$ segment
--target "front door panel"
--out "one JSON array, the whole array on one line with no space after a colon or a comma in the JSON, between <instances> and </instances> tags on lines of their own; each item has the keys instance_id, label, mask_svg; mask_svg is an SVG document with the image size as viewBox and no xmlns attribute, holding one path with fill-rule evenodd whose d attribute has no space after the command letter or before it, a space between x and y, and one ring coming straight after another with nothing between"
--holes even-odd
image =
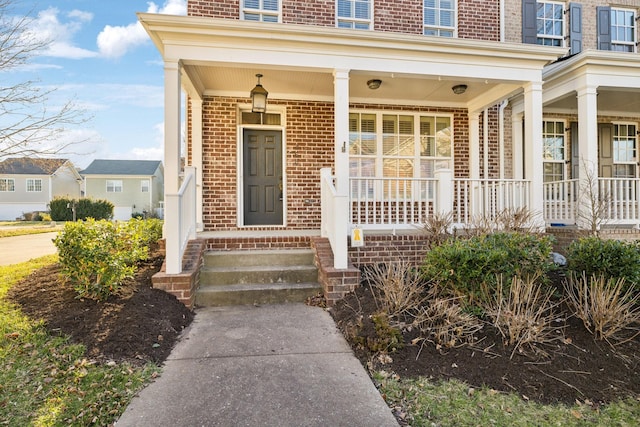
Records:
<instances>
[{"instance_id":1,"label":"front door panel","mask_svg":"<svg viewBox=\"0 0 640 427\"><path fill-rule=\"evenodd\" d=\"M243 190L244 198L244 225L283 225L282 161L282 137L279 131L244 130L243 141L244 186Z\"/></svg>"}]
</instances>

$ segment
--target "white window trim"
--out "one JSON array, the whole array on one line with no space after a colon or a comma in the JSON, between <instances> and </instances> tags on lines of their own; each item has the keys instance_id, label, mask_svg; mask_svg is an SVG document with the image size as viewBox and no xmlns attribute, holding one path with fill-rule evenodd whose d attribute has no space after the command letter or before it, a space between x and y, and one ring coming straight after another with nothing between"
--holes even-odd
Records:
<instances>
[{"instance_id":1,"label":"white window trim","mask_svg":"<svg viewBox=\"0 0 640 427\"><path fill-rule=\"evenodd\" d=\"M638 10L634 9L619 7L611 7L611 14L617 11L632 12L634 17L633 22L634 24L633 29L633 33L634 41L621 41L613 39L613 23L611 23L611 45L613 51L613 46L631 46L632 48L631 52L637 52L638 34Z\"/></svg>"},{"instance_id":2,"label":"white window trim","mask_svg":"<svg viewBox=\"0 0 640 427\"><path fill-rule=\"evenodd\" d=\"M566 17L567 12L567 8L565 2L551 1L547 1L543 0L536 3L554 4L562 6L562 22L561 29L562 27L562 32L561 36L551 36L543 34L537 33L537 39L547 39L560 40L560 47L565 47L566 41L567 29L568 21ZM537 15L536 20L537 22Z\"/></svg>"},{"instance_id":3,"label":"white window trim","mask_svg":"<svg viewBox=\"0 0 640 427\"><path fill-rule=\"evenodd\" d=\"M0 192L15 192L15 179L11 178L0 178L0 180L5 181L5 186L6 190L1 190ZM11 183L11 189L8 188L10 187L9 183Z\"/></svg>"},{"instance_id":4,"label":"white window trim","mask_svg":"<svg viewBox=\"0 0 640 427\"><path fill-rule=\"evenodd\" d=\"M26 192L42 192L42 179L36 178L30 178L26 179ZM38 191L36 184L39 180L40 185L40 189ZM30 183L32 188L31 190L30 188Z\"/></svg>"},{"instance_id":5,"label":"white window trim","mask_svg":"<svg viewBox=\"0 0 640 427\"><path fill-rule=\"evenodd\" d=\"M425 29L434 29L439 31L442 30L451 30L453 33L451 38L458 38L458 27L459 29L458 20L458 0L453 0L455 4L453 9L454 19L453 18L454 23L454 27L440 26L432 26L424 24L424 13L425 9L424 5L424 1L420 2L422 3L421 7L422 11L422 30L424 35ZM450 38L447 36L439 36L441 35L432 36L428 35L431 37L445 37Z\"/></svg>"},{"instance_id":6,"label":"white window trim","mask_svg":"<svg viewBox=\"0 0 640 427\"><path fill-rule=\"evenodd\" d=\"M553 159L542 159L543 163L563 164L563 181L567 178L567 162L568 135L567 124L566 120L562 119L554 118L543 118L543 130L542 134L543 140L543 150L544 148L544 124L548 122L562 123L563 133L563 159L559 160ZM544 166L543 168L543 176L544 174Z\"/></svg>"},{"instance_id":7,"label":"white window trim","mask_svg":"<svg viewBox=\"0 0 640 427\"><path fill-rule=\"evenodd\" d=\"M121 180L106 180L106 193L122 193L123 191L123 181ZM109 191L110 186L109 183L113 183L112 188L113 186L113 191ZM119 186L115 184L119 182ZM119 188L119 191L116 190Z\"/></svg>"},{"instance_id":8,"label":"white window trim","mask_svg":"<svg viewBox=\"0 0 640 427\"><path fill-rule=\"evenodd\" d=\"M339 22L347 22L355 24L357 23L360 24L364 23L368 25L368 29L353 28L351 29L362 31L373 31L374 23L374 0L369 0L370 15L369 19L363 19L352 17L338 17L338 1L340 0L335 0L335 24L336 28L340 28L344 29L346 28L339 27Z\"/></svg>"},{"instance_id":9,"label":"white window trim","mask_svg":"<svg viewBox=\"0 0 640 427\"><path fill-rule=\"evenodd\" d=\"M278 0L278 7L277 11L266 10L259 8L256 9L252 8L247 8L243 7L244 3L244 0L239 0L240 14L240 20L246 20L245 15L247 13L252 14L256 14L260 16L260 21L253 21L256 22L264 22L263 19L264 16L277 16L277 22L282 24L282 0Z\"/></svg>"},{"instance_id":10,"label":"white window trim","mask_svg":"<svg viewBox=\"0 0 640 427\"><path fill-rule=\"evenodd\" d=\"M638 148L639 150L638 144L639 140L637 133L634 135L635 142L634 146L635 156L633 160L629 161L615 161L615 151L613 145L612 148L612 161L614 165L618 165L629 164L637 165L638 159ZM614 143L616 137L615 130L616 125L631 125L636 127L636 133L640 129L637 122L628 122L622 121L620 122L616 121L611 123L614 127L614 131L612 137L612 144Z\"/></svg>"}]
</instances>

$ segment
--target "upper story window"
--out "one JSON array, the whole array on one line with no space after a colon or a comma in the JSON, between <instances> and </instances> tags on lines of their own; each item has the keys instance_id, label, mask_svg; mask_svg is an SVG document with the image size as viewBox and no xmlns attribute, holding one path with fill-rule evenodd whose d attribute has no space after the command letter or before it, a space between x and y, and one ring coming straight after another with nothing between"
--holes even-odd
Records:
<instances>
[{"instance_id":1,"label":"upper story window","mask_svg":"<svg viewBox=\"0 0 640 427\"><path fill-rule=\"evenodd\" d=\"M14 192L15 190L15 180L10 178L0 178L0 192Z\"/></svg>"},{"instance_id":2,"label":"upper story window","mask_svg":"<svg viewBox=\"0 0 640 427\"><path fill-rule=\"evenodd\" d=\"M621 9L611 8L611 50L626 52L635 52L636 32L636 15L635 11L627 9Z\"/></svg>"},{"instance_id":3,"label":"upper story window","mask_svg":"<svg viewBox=\"0 0 640 427\"><path fill-rule=\"evenodd\" d=\"M106 183L106 192L109 193L121 193L123 190L123 185L122 180L107 180Z\"/></svg>"},{"instance_id":4,"label":"upper story window","mask_svg":"<svg viewBox=\"0 0 640 427\"><path fill-rule=\"evenodd\" d=\"M250 21L273 22L280 22L280 0L242 0L241 5L242 8L241 13L242 19Z\"/></svg>"},{"instance_id":5,"label":"upper story window","mask_svg":"<svg viewBox=\"0 0 640 427\"><path fill-rule=\"evenodd\" d=\"M372 0L337 0L336 14L337 18L337 26L340 28L344 28L368 30L371 29L372 5Z\"/></svg>"},{"instance_id":6,"label":"upper story window","mask_svg":"<svg viewBox=\"0 0 640 427\"><path fill-rule=\"evenodd\" d=\"M41 192L42 190L42 179L27 179L26 182L26 188L27 192Z\"/></svg>"},{"instance_id":7,"label":"upper story window","mask_svg":"<svg viewBox=\"0 0 640 427\"><path fill-rule=\"evenodd\" d=\"M456 29L456 0L424 0L423 5L423 34L428 35L446 37L454 37Z\"/></svg>"},{"instance_id":8,"label":"upper story window","mask_svg":"<svg viewBox=\"0 0 640 427\"><path fill-rule=\"evenodd\" d=\"M636 23L637 11L630 9L613 8L608 6L596 6L597 14L597 47L601 50L610 50L624 52L635 52L637 35Z\"/></svg>"},{"instance_id":9,"label":"upper story window","mask_svg":"<svg viewBox=\"0 0 640 427\"><path fill-rule=\"evenodd\" d=\"M536 16L537 32L537 44L549 46L557 46L562 47L564 38L564 3L543 1L537 3L537 12Z\"/></svg>"},{"instance_id":10,"label":"upper story window","mask_svg":"<svg viewBox=\"0 0 640 427\"><path fill-rule=\"evenodd\" d=\"M148 193L150 189L150 181L148 180L142 180L141 183L141 192L144 193Z\"/></svg>"}]
</instances>

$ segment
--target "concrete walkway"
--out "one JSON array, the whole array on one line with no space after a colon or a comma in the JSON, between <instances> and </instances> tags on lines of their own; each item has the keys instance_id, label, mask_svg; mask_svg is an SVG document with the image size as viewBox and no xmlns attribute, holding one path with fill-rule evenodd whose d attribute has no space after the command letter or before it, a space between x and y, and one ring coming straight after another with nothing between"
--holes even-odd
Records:
<instances>
[{"instance_id":1,"label":"concrete walkway","mask_svg":"<svg viewBox=\"0 0 640 427\"><path fill-rule=\"evenodd\" d=\"M161 376L135 397L115 427L140 426L361 426L399 426L394 417L327 312L322 309L301 304L242 306L198 309L193 323L186 331L166 362Z\"/></svg>"},{"instance_id":2,"label":"concrete walkway","mask_svg":"<svg viewBox=\"0 0 640 427\"><path fill-rule=\"evenodd\" d=\"M56 253L57 249L52 241L56 237L58 233L57 231L46 233L25 235L0 238L0 265L4 266L14 264L25 262L35 258Z\"/></svg>"}]
</instances>

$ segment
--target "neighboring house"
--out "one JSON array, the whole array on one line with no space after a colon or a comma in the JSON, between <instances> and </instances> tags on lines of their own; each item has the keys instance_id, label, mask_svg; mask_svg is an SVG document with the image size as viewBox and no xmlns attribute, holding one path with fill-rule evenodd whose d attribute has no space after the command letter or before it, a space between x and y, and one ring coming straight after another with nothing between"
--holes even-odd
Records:
<instances>
[{"instance_id":1,"label":"neighboring house","mask_svg":"<svg viewBox=\"0 0 640 427\"><path fill-rule=\"evenodd\" d=\"M127 220L131 218L133 213L147 213L163 216L162 207L164 196L164 174L162 162L149 160L107 160L99 159L93 161L88 167L81 172L84 179L84 185L85 197L107 200L114 204L114 219L121 220Z\"/></svg>"},{"instance_id":2,"label":"neighboring house","mask_svg":"<svg viewBox=\"0 0 640 427\"><path fill-rule=\"evenodd\" d=\"M526 208L535 214L534 225L541 229L553 224L586 225L591 208L588 194L600 194L607 205L597 212L603 222L636 226L640 224L637 142L640 122L640 61L637 24L640 0L627 0L624 7L602 1L569 2L520 0L485 1L369 0L306 1L288 0L188 0L188 16L137 15L164 59L167 275L181 273L187 240L206 239L208 247L235 248L223 236L243 239L243 249L260 236L256 245L316 245L316 235L329 239L335 271L348 271L351 265L381 261L388 253L423 253L414 231L436 213L452 213L454 224L463 226L479 216L491 219L504 210ZM348 247L352 230L364 230L365 248ZM249 98L254 85L258 93L268 91L266 109ZM330 300L346 289L324 287ZM182 135L186 135L185 153L181 152ZM184 172L179 161L186 157Z\"/></svg>"},{"instance_id":3,"label":"neighboring house","mask_svg":"<svg viewBox=\"0 0 640 427\"><path fill-rule=\"evenodd\" d=\"M39 212L45 212L49 210L48 204L54 197L63 196L76 198L80 197L82 179L73 164L68 159L9 158L8 158L0 162L0 220L14 220L22 217L24 213Z\"/></svg>"}]
</instances>

